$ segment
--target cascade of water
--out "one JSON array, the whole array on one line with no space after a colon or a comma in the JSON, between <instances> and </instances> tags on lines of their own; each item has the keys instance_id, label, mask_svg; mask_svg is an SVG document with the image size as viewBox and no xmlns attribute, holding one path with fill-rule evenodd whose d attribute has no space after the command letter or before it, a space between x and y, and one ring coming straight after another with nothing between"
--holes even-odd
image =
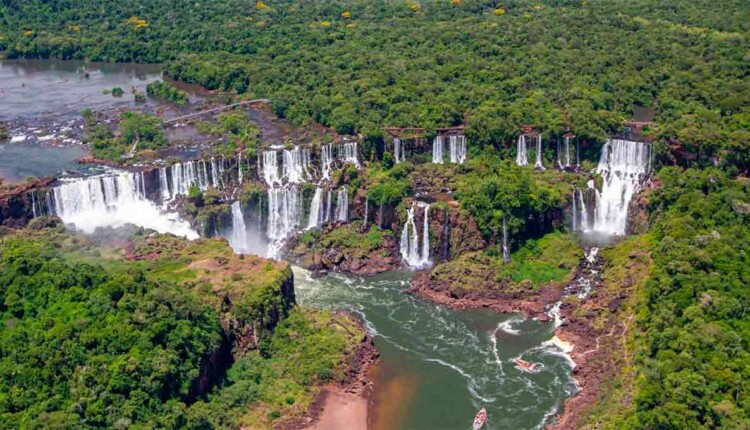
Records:
<instances>
[{"instance_id":1,"label":"cascade of water","mask_svg":"<svg viewBox=\"0 0 750 430\"><path fill-rule=\"evenodd\" d=\"M360 166L358 159L358 146L357 142L351 141L353 142L344 142L339 148L339 159L344 163L353 163L359 170Z\"/></svg>"},{"instance_id":2,"label":"cascade of water","mask_svg":"<svg viewBox=\"0 0 750 430\"><path fill-rule=\"evenodd\" d=\"M566 137L564 138L565 142L565 166L568 167L571 165L570 156L570 137Z\"/></svg>"},{"instance_id":3,"label":"cascade of water","mask_svg":"<svg viewBox=\"0 0 750 430\"><path fill-rule=\"evenodd\" d=\"M432 152L432 164L444 164L444 136L436 136L433 141Z\"/></svg>"},{"instance_id":4,"label":"cascade of water","mask_svg":"<svg viewBox=\"0 0 750 430\"><path fill-rule=\"evenodd\" d=\"M267 232L268 238L272 241L269 245L269 256L277 258L285 239L301 227L302 219L302 201L300 189L295 185L285 187L273 188L268 188L268 227Z\"/></svg>"},{"instance_id":5,"label":"cascade of water","mask_svg":"<svg viewBox=\"0 0 750 430\"><path fill-rule=\"evenodd\" d=\"M578 213L576 199L576 192L575 189L573 193L572 204L572 231L578 231L577 221Z\"/></svg>"},{"instance_id":6,"label":"cascade of water","mask_svg":"<svg viewBox=\"0 0 750 430\"><path fill-rule=\"evenodd\" d=\"M140 197L144 199L146 198L145 182L145 178L143 170L134 174L135 179L136 183L136 189Z\"/></svg>"},{"instance_id":7,"label":"cascade of water","mask_svg":"<svg viewBox=\"0 0 750 430\"><path fill-rule=\"evenodd\" d=\"M235 253L240 254L248 253L249 249L248 238L248 234L241 205L239 201L235 201L231 206L232 218L232 231L231 236L229 239L229 243Z\"/></svg>"},{"instance_id":8,"label":"cascade of water","mask_svg":"<svg viewBox=\"0 0 750 430\"><path fill-rule=\"evenodd\" d=\"M562 149L561 144L559 140L557 140L556 143L556 147L557 149L556 154L558 167L562 169L563 168L562 159Z\"/></svg>"},{"instance_id":9,"label":"cascade of water","mask_svg":"<svg viewBox=\"0 0 750 430\"><path fill-rule=\"evenodd\" d=\"M59 216L64 222L73 224L78 228L90 233L98 227L108 226L118 227L128 223L155 230L162 233L171 233L193 239L198 237L197 233L191 229L188 223L178 219L176 214L162 213L154 203L146 199L140 192L133 174L129 172L123 172L113 175L92 177L64 183L52 190L53 198L49 200L51 212Z\"/></svg>"},{"instance_id":10,"label":"cascade of water","mask_svg":"<svg viewBox=\"0 0 750 430\"><path fill-rule=\"evenodd\" d=\"M265 182L270 186L281 183L281 180L279 172L278 159L276 151L264 151L263 156L262 169Z\"/></svg>"},{"instance_id":11,"label":"cascade of water","mask_svg":"<svg viewBox=\"0 0 750 430\"><path fill-rule=\"evenodd\" d=\"M506 218L503 216L502 233L502 249L503 259L506 264L510 261L510 255L508 243L508 238Z\"/></svg>"},{"instance_id":12,"label":"cascade of water","mask_svg":"<svg viewBox=\"0 0 750 430\"><path fill-rule=\"evenodd\" d=\"M325 216L325 223L330 223L332 220L332 191L329 189L327 193L327 200Z\"/></svg>"},{"instance_id":13,"label":"cascade of water","mask_svg":"<svg viewBox=\"0 0 750 430\"><path fill-rule=\"evenodd\" d=\"M458 164L463 164L466 160L466 155L467 149L465 135L454 135L449 138L450 159L451 163Z\"/></svg>"},{"instance_id":14,"label":"cascade of water","mask_svg":"<svg viewBox=\"0 0 750 430\"><path fill-rule=\"evenodd\" d=\"M160 184L161 198L162 202L168 202L171 198L171 193L168 184L167 167L163 167L159 169L159 180Z\"/></svg>"},{"instance_id":15,"label":"cascade of water","mask_svg":"<svg viewBox=\"0 0 750 430\"><path fill-rule=\"evenodd\" d=\"M324 212L323 191L322 187L316 187L315 193L311 202L307 226L307 229L319 228L323 223Z\"/></svg>"},{"instance_id":16,"label":"cascade of water","mask_svg":"<svg viewBox=\"0 0 750 430\"><path fill-rule=\"evenodd\" d=\"M580 147L579 142L576 142L576 169L579 170L580 168Z\"/></svg>"},{"instance_id":17,"label":"cascade of water","mask_svg":"<svg viewBox=\"0 0 750 430\"><path fill-rule=\"evenodd\" d=\"M424 209L424 217L421 246L421 253L420 250L420 240L415 221L415 203L407 210L407 219L402 230L400 245L400 251L403 259L409 267L416 268L423 268L430 265L429 252L429 222L428 217L429 205L419 203Z\"/></svg>"},{"instance_id":18,"label":"cascade of water","mask_svg":"<svg viewBox=\"0 0 750 430\"><path fill-rule=\"evenodd\" d=\"M301 183L306 181L309 176L310 155L308 147L303 149L296 145L292 150L283 150L283 178L292 183Z\"/></svg>"},{"instance_id":19,"label":"cascade of water","mask_svg":"<svg viewBox=\"0 0 750 430\"><path fill-rule=\"evenodd\" d=\"M601 193L597 192L593 230L611 234L625 234L628 206L632 197L639 189L642 181L650 173L651 145L643 142L635 142L615 139L608 141L603 147L597 171L603 178L603 184Z\"/></svg>"},{"instance_id":20,"label":"cascade of water","mask_svg":"<svg viewBox=\"0 0 750 430\"><path fill-rule=\"evenodd\" d=\"M336 216L336 221L341 222L348 222L348 193L346 187L341 187L338 191L337 195Z\"/></svg>"},{"instance_id":21,"label":"cascade of water","mask_svg":"<svg viewBox=\"0 0 750 430\"><path fill-rule=\"evenodd\" d=\"M32 210L32 214L33 218L36 218L37 216L36 205L34 193L33 191L29 193L31 196Z\"/></svg>"},{"instance_id":22,"label":"cascade of water","mask_svg":"<svg viewBox=\"0 0 750 430\"><path fill-rule=\"evenodd\" d=\"M545 170L542 160L543 160L542 147L542 137L540 133L537 137L536 150L536 158L535 167L536 169Z\"/></svg>"},{"instance_id":23,"label":"cascade of water","mask_svg":"<svg viewBox=\"0 0 750 430\"><path fill-rule=\"evenodd\" d=\"M516 163L520 166L524 166L528 165L528 149L526 141L525 135L521 134L519 137L517 144L517 150Z\"/></svg>"},{"instance_id":24,"label":"cascade of water","mask_svg":"<svg viewBox=\"0 0 750 430\"><path fill-rule=\"evenodd\" d=\"M400 138L395 138L393 139L394 147L394 153L395 163L397 164L403 161L404 156L403 155L403 146Z\"/></svg>"},{"instance_id":25,"label":"cascade of water","mask_svg":"<svg viewBox=\"0 0 750 430\"><path fill-rule=\"evenodd\" d=\"M580 231L588 231L590 228L588 216L588 209L583 198L583 192L580 190L578 190L578 197L579 201L580 221L581 219Z\"/></svg>"},{"instance_id":26,"label":"cascade of water","mask_svg":"<svg viewBox=\"0 0 750 430\"><path fill-rule=\"evenodd\" d=\"M364 218L363 225L367 227L368 221L369 204L369 200L367 196L366 197L365 203Z\"/></svg>"},{"instance_id":27,"label":"cascade of water","mask_svg":"<svg viewBox=\"0 0 750 430\"><path fill-rule=\"evenodd\" d=\"M322 178L325 180L330 180L330 176L332 169L332 165L334 160L332 154L333 144L321 145L321 166Z\"/></svg>"},{"instance_id":28,"label":"cascade of water","mask_svg":"<svg viewBox=\"0 0 750 430\"><path fill-rule=\"evenodd\" d=\"M241 185L243 181L242 159L242 152L238 152L238 184Z\"/></svg>"}]
</instances>

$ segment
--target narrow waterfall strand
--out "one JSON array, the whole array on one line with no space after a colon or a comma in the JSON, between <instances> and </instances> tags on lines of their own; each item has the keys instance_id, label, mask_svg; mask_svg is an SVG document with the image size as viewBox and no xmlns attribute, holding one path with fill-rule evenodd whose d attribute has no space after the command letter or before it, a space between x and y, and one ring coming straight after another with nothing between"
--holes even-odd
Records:
<instances>
[{"instance_id":1,"label":"narrow waterfall strand","mask_svg":"<svg viewBox=\"0 0 750 430\"><path fill-rule=\"evenodd\" d=\"M517 148L516 163L520 166L524 166L528 165L528 149L526 141L525 135L521 134L519 137L517 144Z\"/></svg>"},{"instance_id":2,"label":"narrow waterfall strand","mask_svg":"<svg viewBox=\"0 0 750 430\"><path fill-rule=\"evenodd\" d=\"M400 138L395 138L393 139L394 147L394 152L395 164L397 164L403 161L403 148L402 143Z\"/></svg>"},{"instance_id":3,"label":"narrow waterfall strand","mask_svg":"<svg viewBox=\"0 0 750 430\"><path fill-rule=\"evenodd\" d=\"M263 151L263 160L262 165L263 173L263 177L267 185L272 186L276 184L280 184L281 182L279 171L277 152L275 151Z\"/></svg>"},{"instance_id":4,"label":"narrow waterfall strand","mask_svg":"<svg viewBox=\"0 0 750 430\"><path fill-rule=\"evenodd\" d=\"M536 150L536 157L535 168L541 170L545 170L544 166L543 165L542 142L542 137L540 133L537 137Z\"/></svg>"},{"instance_id":5,"label":"narrow waterfall strand","mask_svg":"<svg viewBox=\"0 0 750 430\"><path fill-rule=\"evenodd\" d=\"M336 221L341 222L348 222L348 193L346 187L341 187L338 191L337 199L336 212Z\"/></svg>"},{"instance_id":6,"label":"narrow waterfall strand","mask_svg":"<svg viewBox=\"0 0 750 430\"><path fill-rule=\"evenodd\" d=\"M319 228L322 224L324 214L323 201L323 189L320 187L316 187L316 188L311 204L308 218L307 229Z\"/></svg>"},{"instance_id":7,"label":"narrow waterfall strand","mask_svg":"<svg viewBox=\"0 0 750 430\"><path fill-rule=\"evenodd\" d=\"M322 179L329 181L331 178L332 165L334 160L332 154L333 144L321 145L321 169Z\"/></svg>"},{"instance_id":8,"label":"narrow waterfall strand","mask_svg":"<svg viewBox=\"0 0 750 430\"><path fill-rule=\"evenodd\" d=\"M229 239L229 244L236 254L243 254L248 253L249 249L247 228L244 220L244 216L241 205L239 201L235 201L231 206L232 218L232 231L231 236Z\"/></svg>"},{"instance_id":9,"label":"narrow waterfall strand","mask_svg":"<svg viewBox=\"0 0 750 430\"><path fill-rule=\"evenodd\" d=\"M339 148L339 156L340 160L344 163L350 163L355 165L359 170L360 166L358 159L358 146L357 142L352 141L343 143Z\"/></svg>"},{"instance_id":10,"label":"narrow waterfall strand","mask_svg":"<svg viewBox=\"0 0 750 430\"><path fill-rule=\"evenodd\" d=\"M436 136L433 141L432 152L432 164L444 164L444 136Z\"/></svg>"},{"instance_id":11,"label":"narrow waterfall strand","mask_svg":"<svg viewBox=\"0 0 750 430\"><path fill-rule=\"evenodd\" d=\"M400 250L403 261L410 267L419 269L430 266L429 249L429 205L419 205L424 208L424 216L422 236L421 242L415 221L415 210L416 204L414 204L407 210L407 219L401 232Z\"/></svg>"}]
</instances>

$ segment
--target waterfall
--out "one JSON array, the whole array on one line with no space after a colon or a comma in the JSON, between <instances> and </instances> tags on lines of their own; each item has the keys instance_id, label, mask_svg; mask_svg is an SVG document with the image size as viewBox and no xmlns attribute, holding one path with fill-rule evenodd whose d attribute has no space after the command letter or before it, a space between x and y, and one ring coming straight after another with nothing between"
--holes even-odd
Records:
<instances>
[{"instance_id":1,"label":"waterfall","mask_svg":"<svg viewBox=\"0 0 750 430\"><path fill-rule=\"evenodd\" d=\"M332 191L329 189L327 193L327 200L325 216L325 223L330 223L332 220Z\"/></svg>"},{"instance_id":2,"label":"waterfall","mask_svg":"<svg viewBox=\"0 0 750 430\"><path fill-rule=\"evenodd\" d=\"M395 138L393 139L394 147L394 152L395 164L397 164L403 161L404 161L403 146L400 138Z\"/></svg>"},{"instance_id":3,"label":"waterfall","mask_svg":"<svg viewBox=\"0 0 750 430\"><path fill-rule=\"evenodd\" d=\"M466 155L467 149L465 137L464 135L454 135L449 138L450 159L451 163L458 164L463 164L466 160Z\"/></svg>"},{"instance_id":4,"label":"waterfall","mask_svg":"<svg viewBox=\"0 0 750 430\"><path fill-rule=\"evenodd\" d=\"M508 243L508 238L506 218L503 216L502 233L502 247L503 261L507 264L510 260L510 255Z\"/></svg>"},{"instance_id":5,"label":"waterfall","mask_svg":"<svg viewBox=\"0 0 750 430\"><path fill-rule=\"evenodd\" d=\"M608 141L603 147L597 171L603 178L603 185L601 193L597 192L595 213L593 227L594 231L620 235L625 233L628 206L632 197L639 189L642 181L650 172L651 144L614 139Z\"/></svg>"},{"instance_id":6,"label":"waterfall","mask_svg":"<svg viewBox=\"0 0 750 430\"><path fill-rule=\"evenodd\" d=\"M188 194L190 187L194 185L198 186L200 190L204 191L210 187L220 188L223 185L221 179L225 171L225 164L222 160L210 159L211 180L209 182L208 164L205 160L187 161L183 163L176 163L168 167L159 168L159 177L161 197L162 202L167 202L178 196L184 196ZM141 190L145 196L145 185Z\"/></svg>"},{"instance_id":7,"label":"waterfall","mask_svg":"<svg viewBox=\"0 0 750 430\"><path fill-rule=\"evenodd\" d=\"M528 149L526 141L525 135L521 134L519 137L517 144L517 150L516 163L520 166L524 166L528 165Z\"/></svg>"},{"instance_id":8,"label":"waterfall","mask_svg":"<svg viewBox=\"0 0 750 430\"><path fill-rule=\"evenodd\" d=\"M137 172L133 174L134 177L136 193L138 194L138 196L144 199L146 198L145 183L144 173L142 172Z\"/></svg>"},{"instance_id":9,"label":"waterfall","mask_svg":"<svg viewBox=\"0 0 750 430\"><path fill-rule=\"evenodd\" d=\"M576 169L579 170L580 168L580 147L578 142L576 142Z\"/></svg>"},{"instance_id":10,"label":"waterfall","mask_svg":"<svg viewBox=\"0 0 750 430\"><path fill-rule=\"evenodd\" d=\"M165 168L159 168L159 180L160 184L161 198L162 202L165 202L171 199L171 196L168 184L167 169Z\"/></svg>"},{"instance_id":11,"label":"waterfall","mask_svg":"<svg viewBox=\"0 0 750 430\"><path fill-rule=\"evenodd\" d=\"M536 169L545 170L542 160L543 160L542 147L542 137L540 133L537 137L536 150L536 158L535 167Z\"/></svg>"},{"instance_id":12,"label":"waterfall","mask_svg":"<svg viewBox=\"0 0 750 430\"><path fill-rule=\"evenodd\" d=\"M338 191L337 195L336 216L336 221L341 222L348 222L349 217L348 214L348 193L346 187L341 187Z\"/></svg>"},{"instance_id":13,"label":"waterfall","mask_svg":"<svg viewBox=\"0 0 750 430\"><path fill-rule=\"evenodd\" d=\"M444 137L442 136L436 136L433 141L432 152L432 164L444 164L444 141L443 143Z\"/></svg>"},{"instance_id":14,"label":"waterfall","mask_svg":"<svg viewBox=\"0 0 750 430\"><path fill-rule=\"evenodd\" d=\"M308 148L300 148L299 146L295 146L292 150L283 150L283 173L282 178L291 183L301 183L306 181L309 177L310 153Z\"/></svg>"},{"instance_id":15,"label":"waterfall","mask_svg":"<svg viewBox=\"0 0 750 430\"><path fill-rule=\"evenodd\" d=\"M262 164L263 176L266 183L270 186L272 186L281 182L281 180L279 172L278 159L276 151L263 151L263 160Z\"/></svg>"},{"instance_id":16,"label":"waterfall","mask_svg":"<svg viewBox=\"0 0 750 430\"><path fill-rule=\"evenodd\" d=\"M557 163L558 167L562 169L563 168L562 159L562 149L561 144L559 140L556 141L556 145L557 151L556 150Z\"/></svg>"},{"instance_id":17,"label":"waterfall","mask_svg":"<svg viewBox=\"0 0 750 430\"><path fill-rule=\"evenodd\" d=\"M422 268L430 266L429 251L429 221L428 217L429 205L425 204L420 204L424 209L424 216L421 245L421 252L420 249L420 240L415 221L415 204L412 205L407 212L407 219L402 231L400 245L400 251L403 259L409 267L416 268Z\"/></svg>"},{"instance_id":18,"label":"waterfall","mask_svg":"<svg viewBox=\"0 0 750 430\"><path fill-rule=\"evenodd\" d=\"M74 225L89 234L99 227L118 227L128 223L165 233L169 233L195 240L199 236L190 227L188 223L181 220L173 213L164 213L152 202L146 199L139 190L134 174L126 171L113 175L99 176L67 182L53 189L49 204L50 210L66 223Z\"/></svg>"},{"instance_id":19,"label":"waterfall","mask_svg":"<svg viewBox=\"0 0 750 430\"><path fill-rule=\"evenodd\" d=\"M311 202L307 226L307 229L319 228L323 223L324 212L323 191L322 187L316 187L315 193Z\"/></svg>"},{"instance_id":20,"label":"waterfall","mask_svg":"<svg viewBox=\"0 0 750 430\"><path fill-rule=\"evenodd\" d=\"M576 193L575 189L573 193L572 204L572 230L573 232L578 231L577 221L578 213L576 201Z\"/></svg>"},{"instance_id":21,"label":"waterfall","mask_svg":"<svg viewBox=\"0 0 750 430\"><path fill-rule=\"evenodd\" d=\"M339 159L344 163L353 163L359 170L360 166L358 159L358 146L357 142L344 142L339 148Z\"/></svg>"},{"instance_id":22,"label":"waterfall","mask_svg":"<svg viewBox=\"0 0 750 430\"><path fill-rule=\"evenodd\" d=\"M325 180L330 180L330 176L331 174L333 161L332 150L332 144L326 145L321 145L321 166L322 178Z\"/></svg>"},{"instance_id":23,"label":"waterfall","mask_svg":"<svg viewBox=\"0 0 750 430\"><path fill-rule=\"evenodd\" d=\"M368 197L366 196L365 204L364 217L363 226L367 226L368 223L369 201Z\"/></svg>"},{"instance_id":24,"label":"waterfall","mask_svg":"<svg viewBox=\"0 0 750 430\"><path fill-rule=\"evenodd\" d=\"M302 215L302 199L300 189L295 185L286 187L274 188L268 188L268 227L267 232L268 238L272 241L269 245L269 256L274 258L278 257L284 242L289 236L300 228Z\"/></svg>"},{"instance_id":25,"label":"waterfall","mask_svg":"<svg viewBox=\"0 0 750 430\"><path fill-rule=\"evenodd\" d=\"M570 137L566 137L564 138L565 144L565 166L568 167L571 165L570 154Z\"/></svg>"},{"instance_id":26,"label":"waterfall","mask_svg":"<svg viewBox=\"0 0 750 430\"><path fill-rule=\"evenodd\" d=\"M243 181L242 161L242 152L238 152L238 184L241 185Z\"/></svg>"},{"instance_id":27,"label":"waterfall","mask_svg":"<svg viewBox=\"0 0 750 430\"><path fill-rule=\"evenodd\" d=\"M249 252L248 234L240 201L236 201L231 205L232 219L232 229L231 236L229 239L229 244L236 254L244 254Z\"/></svg>"},{"instance_id":28,"label":"waterfall","mask_svg":"<svg viewBox=\"0 0 750 430\"><path fill-rule=\"evenodd\" d=\"M580 190L578 190L578 195L580 210L579 208L580 214L580 231L588 231L590 228L588 214L588 209L583 198L583 192Z\"/></svg>"}]
</instances>

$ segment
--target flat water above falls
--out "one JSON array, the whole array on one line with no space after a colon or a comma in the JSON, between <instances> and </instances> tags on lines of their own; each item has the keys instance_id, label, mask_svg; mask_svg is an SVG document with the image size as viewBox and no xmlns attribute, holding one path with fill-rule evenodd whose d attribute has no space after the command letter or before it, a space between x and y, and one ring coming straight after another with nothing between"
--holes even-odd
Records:
<instances>
[{"instance_id":1,"label":"flat water above falls","mask_svg":"<svg viewBox=\"0 0 750 430\"><path fill-rule=\"evenodd\" d=\"M36 177L57 176L62 170L71 169L83 169L82 165L78 165L73 161L88 154L87 150L79 146L53 147L37 143L24 143L20 144L0 142L0 178L10 183L21 182L28 177Z\"/></svg>"},{"instance_id":2,"label":"flat water above falls","mask_svg":"<svg viewBox=\"0 0 750 430\"><path fill-rule=\"evenodd\" d=\"M576 391L568 359L555 347L541 345L552 337L553 324L523 319L519 316L480 311L455 311L420 301L403 293L411 276L409 272L393 272L366 279L350 278L335 274L319 279L312 279L307 271L295 268L295 285L298 301L307 306L330 309L344 309L361 314L372 333L382 360L371 375L375 384L374 409L369 412L375 429L468 429L478 409L484 406L488 412L488 429L539 429L549 422L564 400ZM520 355L528 361L543 363L545 367L536 374L528 374L516 369L510 360Z\"/></svg>"}]
</instances>

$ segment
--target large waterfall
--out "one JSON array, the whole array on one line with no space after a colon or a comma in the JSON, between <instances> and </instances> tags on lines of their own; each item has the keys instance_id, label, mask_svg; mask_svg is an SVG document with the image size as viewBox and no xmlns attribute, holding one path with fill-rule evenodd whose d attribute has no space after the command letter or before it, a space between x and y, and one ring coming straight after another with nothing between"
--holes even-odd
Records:
<instances>
[{"instance_id":1,"label":"large waterfall","mask_svg":"<svg viewBox=\"0 0 750 430\"><path fill-rule=\"evenodd\" d=\"M302 183L309 179L310 155L309 147L301 148L299 146L295 146L292 150L283 150L283 179L285 179L291 183Z\"/></svg>"},{"instance_id":2,"label":"large waterfall","mask_svg":"<svg viewBox=\"0 0 750 430\"><path fill-rule=\"evenodd\" d=\"M349 163L353 164L358 168L360 168L358 157L358 146L357 142L352 141L350 142L345 142L339 146L339 159L344 163Z\"/></svg>"},{"instance_id":3,"label":"large waterfall","mask_svg":"<svg viewBox=\"0 0 750 430\"><path fill-rule=\"evenodd\" d=\"M647 143L613 139L608 141L603 147L597 171L603 178L603 185L601 193L597 193L595 215L593 223L593 230L610 234L624 234L626 229L627 211L631 198L638 190L641 183L650 172L651 164L651 145Z\"/></svg>"},{"instance_id":4,"label":"large waterfall","mask_svg":"<svg viewBox=\"0 0 750 430\"><path fill-rule=\"evenodd\" d=\"M308 229L318 228L323 225L325 212L324 208L323 193L323 189L317 186L311 203L308 219L307 228Z\"/></svg>"},{"instance_id":5,"label":"large waterfall","mask_svg":"<svg viewBox=\"0 0 750 430\"><path fill-rule=\"evenodd\" d=\"M338 191L337 197L336 214L336 222L348 222L349 217L348 212L348 193L346 187L341 187Z\"/></svg>"},{"instance_id":6,"label":"large waterfall","mask_svg":"<svg viewBox=\"0 0 750 430\"><path fill-rule=\"evenodd\" d=\"M332 167L334 159L333 156L333 144L325 144L321 146L321 169L322 179L327 180L331 179L330 174L331 176Z\"/></svg>"},{"instance_id":7,"label":"large waterfall","mask_svg":"<svg viewBox=\"0 0 750 430\"><path fill-rule=\"evenodd\" d=\"M432 154L432 162L435 164L444 164L445 141L448 140L449 150L450 162L454 164L463 164L466 160L466 152L467 152L465 136L463 135L451 135L447 136L436 136L433 141Z\"/></svg>"},{"instance_id":8,"label":"large waterfall","mask_svg":"<svg viewBox=\"0 0 750 430\"><path fill-rule=\"evenodd\" d=\"M449 138L450 162L456 164L462 164L466 161L466 157L467 149L466 140L464 135L452 135Z\"/></svg>"},{"instance_id":9,"label":"large waterfall","mask_svg":"<svg viewBox=\"0 0 750 430\"><path fill-rule=\"evenodd\" d=\"M294 185L280 188L268 188L268 222L267 235L271 242L269 245L269 256L277 258L285 240L289 237L296 231L300 229L302 221L302 197L301 192L298 186Z\"/></svg>"},{"instance_id":10,"label":"large waterfall","mask_svg":"<svg viewBox=\"0 0 750 430\"><path fill-rule=\"evenodd\" d=\"M262 165L263 177L266 183L270 186L281 182L279 171L277 152L272 150L268 150L263 152L263 160Z\"/></svg>"},{"instance_id":11,"label":"large waterfall","mask_svg":"<svg viewBox=\"0 0 750 430\"><path fill-rule=\"evenodd\" d=\"M155 230L161 233L170 233L192 239L198 238L197 233L191 229L188 223L179 219L177 213L165 213L154 203L145 198L143 186L136 182L134 173L121 172L116 174L79 179L67 182L53 189L49 212L57 215L66 223L74 224L78 229L90 233L99 227L117 227L127 224L131 224Z\"/></svg>"},{"instance_id":12,"label":"large waterfall","mask_svg":"<svg viewBox=\"0 0 750 430\"><path fill-rule=\"evenodd\" d=\"M543 162L542 141L542 137L540 133L537 137L536 142L537 140L536 147L536 157L535 168L537 169L544 170Z\"/></svg>"},{"instance_id":13,"label":"large waterfall","mask_svg":"<svg viewBox=\"0 0 750 430\"><path fill-rule=\"evenodd\" d=\"M525 135L521 134L519 137L517 144L517 148L516 163L520 166L524 166L528 165L528 149Z\"/></svg>"},{"instance_id":14,"label":"large waterfall","mask_svg":"<svg viewBox=\"0 0 750 430\"><path fill-rule=\"evenodd\" d=\"M196 185L203 191L210 187L218 188L223 185L222 179L226 168L226 160L211 158L209 162L206 159L176 163L168 167L163 167L159 169L160 188L162 201L168 201L178 196L183 196L187 195L191 186Z\"/></svg>"},{"instance_id":15,"label":"large waterfall","mask_svg":"<svg viewBox=\"0 0 750 430\"><path fill-rule=\"evenodd\" d=\"M235 253L244 254L249 252L248 233L240 201L236 201L231 205L232 219L232 231L229 239L229 243Z\"/></svg>"},{"instance_id":16,"label":"large waterfall","mask_svg":"<svg viewBox=\"0 0 750 430\"><path fill-rule=\"evenodd\" d=\"M416 268L423 268L427 267L431 264L430 259L429 224L429 204L419 203L419 206L424 208L424 215L421 240L416 226L415 217L415 203L407 210L407 219L401 232L400 251L403 259L409 267Z\"/></svg>"},{"instance_id":17,"label":"large waterfall","mask_svg":"<svg viewBox=\"0 0 750 430\"><path fill-rule=\"evenodd\" d=\"M432 152L432 164L444 164L444 136L436 136L433 141Z\"/></svg>"}]
</instances>

